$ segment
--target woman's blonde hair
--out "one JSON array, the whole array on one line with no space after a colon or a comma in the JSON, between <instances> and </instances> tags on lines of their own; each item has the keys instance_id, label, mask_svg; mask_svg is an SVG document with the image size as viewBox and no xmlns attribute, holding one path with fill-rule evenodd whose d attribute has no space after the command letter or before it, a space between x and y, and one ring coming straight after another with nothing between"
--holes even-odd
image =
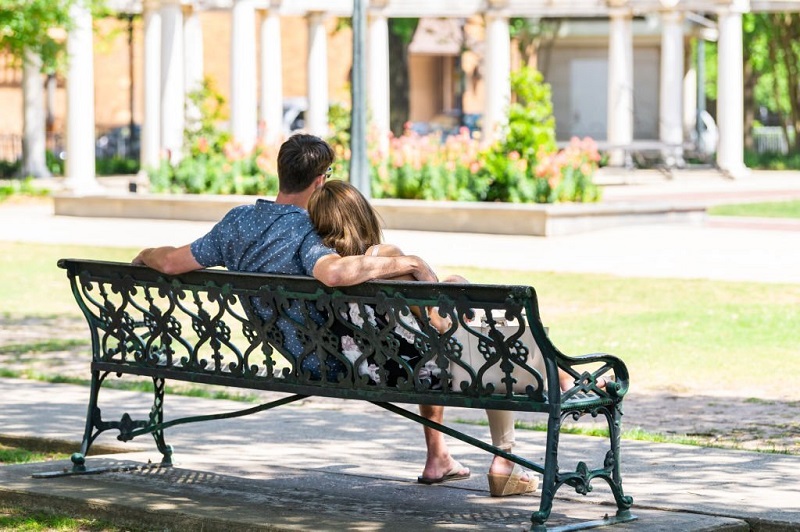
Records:
<instances>
[{"instance_id":1,"label":"woman's blonde hair","mask_svg":"<svg viewBox=\"0 0 800 532\"><path fill-rule=\"evenodd\" d=\"M378 215L363 195L353 186L341 180L328 180L312 194L307 208L312 222L325 245L336 250L341 256L362 255L370 246L378 244L382 241L381 223Z\"/></svg>"}]
</instances>

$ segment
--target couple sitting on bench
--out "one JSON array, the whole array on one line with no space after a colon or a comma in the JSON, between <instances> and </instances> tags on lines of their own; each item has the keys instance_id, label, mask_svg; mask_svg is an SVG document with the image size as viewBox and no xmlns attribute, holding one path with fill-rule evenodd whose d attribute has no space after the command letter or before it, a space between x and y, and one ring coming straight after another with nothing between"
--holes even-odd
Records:
<instances>
[{"instance_id":1,"label":"couple sitting on bench","mask_svg":"<svg viewBox=\"0 0 800 532\"><path fill-rule=\"evenodd\" d=\"M333 149L323 140L312 135L298 134L291 137L281 146L278 156L279 192L274 202L260 199L254 204L234 208L204 236L190 244L178 248L169 246L143 249L132 262L147 266L171 276L207 267L222 266L233 271L312 276L328 286L349 286L375 279L410 279L433 282L439 281L431 269L420 257L403 255L395 246L381 243L381 232L378 217L365 198L353 187L341 181L328 181L335 155ZM469 478L471 472L451 456L442 433L426 426L424 430L427 449L426 463L418 482L432 484ZM535 491L539 478L503 457L495 456L489 469L488 478L491 495L496 496L523 494ZM513 412L487 410L493 445L509 452L514 444ZM341 352L354 362L361 356L352 337L341 334ZM443 406L419 405L422 417L440 424L443 420ZM397 327L396 334L402 347L401 356L420 357L403 333L403 327ZM294 334L284 334L284 349L293 354L302 352L300 341ZM375 313L365 316L357 309L340 318L349 320L383 319ZM320 372L319 359L306 357L302 369L314 373ZM430 312L431 325L441 331L449 326L436 312ZM399 365L386 379L410 379ZM367 360L358 367L366 375L378 376ZM438 368L433 367L430 377L434 386ZM454 277L447 281L464 282L464 278Z\"/></svg>"}]
</instances>

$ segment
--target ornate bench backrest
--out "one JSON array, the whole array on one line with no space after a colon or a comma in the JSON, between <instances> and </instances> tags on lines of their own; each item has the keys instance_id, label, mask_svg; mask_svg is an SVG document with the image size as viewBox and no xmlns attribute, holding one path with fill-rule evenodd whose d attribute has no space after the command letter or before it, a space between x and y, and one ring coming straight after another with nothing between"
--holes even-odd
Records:
<instances>
[{"instance_id":1,"label":"ornate bench backrest","mask_svg":"<svg viewBox=\"0 0 800 532\"><path fill-rule=\"evenodd\" d=\"M180 379L216 384L230 384L234 378L239 386L284 391L288 389L323 390L326 396L374 395L400 401L404 393L439 395L441 404L488 405L492 401L546 404L559 401L556 352L540 322L535 291L529 286L474 285L442 283L376 282L334 290L310 278L204 270L170 278L148 268L109 262L63 259L58 264L68 272L74 294L91 328L94 362L105 368L118 367L147 375L163 374ZM431 312L450 320L440 331L431 323Z\"/></svg>"}]
</instances>

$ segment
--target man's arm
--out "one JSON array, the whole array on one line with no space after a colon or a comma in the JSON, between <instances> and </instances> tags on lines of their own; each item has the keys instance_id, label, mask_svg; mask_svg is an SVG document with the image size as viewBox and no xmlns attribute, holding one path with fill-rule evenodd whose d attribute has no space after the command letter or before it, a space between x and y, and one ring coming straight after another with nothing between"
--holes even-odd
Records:
<instances>
[{"instance_id":1,"label":"man's arm","mask_svg":"<svg viewBox=\"0 0 800 532\"><path fill-rule=\"evenodd\" d=\"M408 256L380 257L360 255L344 257L334 254L321 257L314 267L313 276L318 280L329 286L349 286L376 279L390 279L410 274L415 280L422 281L437 282L438 278L428 264L417 256Z\"/></svg>"},{"instance_id":2,"label":"man's arm","mask_svg":"<svg viewBox=\"0 0 800 532\"><path fill-rule=\"evenodd\" d=\"M191 271L197 270L204 267L193 257L189 244L178 248L167 246L155 248L148 248L143 250L133 259L132 263L138 265L145 265L167 275L176 275Z\"/></svg>"}]
</instances>

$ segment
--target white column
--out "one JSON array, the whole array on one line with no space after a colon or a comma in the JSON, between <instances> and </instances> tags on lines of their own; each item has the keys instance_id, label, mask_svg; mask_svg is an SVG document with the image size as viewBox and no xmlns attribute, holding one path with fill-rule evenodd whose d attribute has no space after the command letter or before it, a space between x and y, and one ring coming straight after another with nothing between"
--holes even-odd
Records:
<instances>
[{"instance_id":1,"label":"white column","mask_svg":"<svg viewBox=\"0 0 800 532\"><path fill-rule=\"evenodd\" d=\"M183 30L185 55L184 60L184 71L185 89L187 93L200 89L202 85L204 73L203 48L203 35L202 26L198 10L189 6L184 13L184 21Z\"/></svg>"},{"instance_id":2,"label":"white column","mask_svg":"<svg viewBox=\"0 0 800 532\"><path fill-rule=\"evenodd\" d=\"M663 153L664 161L669 168L682 164L682 147L676 147L683 144L683 110L682 95L684 79L684 37L682 25L682 15L674 11L662 12L662 26L660 78L659 121L659 135L661 142L674 147L666 148Z\"/></svg>"},{"instance_id":3,"label":"white column","mask_svg":"<svg viewBox=\"0 0 800 532\"><path fill-rule=\"evenodd\" d=\"M485 16L486 26L486 51L484 59L485 83L486 83L483 128L483 136L484 142L488 143L498 138L505 123L511 94L510 80L511 58L509 24L509 20L507 16L498 12L487 12Z\"/></svg>"},{"instance_id":4,"label":"white column","mask_svg":"<svg viewBox=\"0 0 800 532\"><path fill-rule=\"evenodd\" d=\"M727 10L719 13L718 20L719 35L718 46L718 80L723 81L718 84L717 117L719 133L719 142L717 152L717 163L720 169L732 178L744 177L749 172L744 164L743 115L743 86L744 82L743 69L743 48L742 17L739 11Z\"/></svg>"},{"instance_id":5,"label":"white column","mask_svg":"<svg viewBox=\"0 0 800 532\"><path fill-rule=\"evenodd\" d=\"M183 14L179 0L163 0L161 11L161 145L172 162L182 159L183 140L185 121L184 52L183 27Z\"/></svg>"},{"instance_id":6,"label":"white column","mask_svg":"<svg viewBox=\"0 0 800 532\"><path fill-rule=\"evenodd\" d=\"M183 27L184 57L184 89L186 94L185 107L185 129L194 130L199 128L202 115L199 107L189 98L190 94L201 89L203 82L203 39L202 28L198 10L191 6L184 6L183 14L184 18Z\"/></svg>"},{"instance_id":7,"label":"white column","mask_svg":"<svg viewBox=\"0 0 800 532\"><path fill-rule=\"evenodd\" d=\"M262 125L264 143L273 144L280 142L284 136L283 125L283 93L281 33L280 15L274 10L264 12L261 19L260 32L261 63L260 74L260 110L259 119Z\"/></svg>"},{"instance_id":8,"label":"white column","mask_svg":"<svg viewBox=\"0 0 800 532\"><path fill-rule=\"evenodd\" d=\"M239 142L245 151L251 150L255 143L257 135L256 55L255 16L255 5L253 0L235 0L232 9L231 46L231 93L230 102L231 132L234 139Z\"/></svg>"},{"instance_id":9,"label":"white column","mask_svg":"<svg viewBox=\"0 0 800 532\"><path fill-rule=\"evenodd\" d=\"M45 104L41 57L37 54L27 51L23 61L23 90L24 112L23 137L23 154L22 175L34 177L51 177L46 164L46 125Z\"/></svg>"},{"instance_id":10,"label":"white column","mask_svg":"<svg viewBox=\"0 0 800 532\"><path fill-rule=\"evenodd\" d=\"M160 58L161 36L161 15L152 1L144 5L144 43L143 76L144 97L143 108L143 121L141 131L141 148L140 152L142 172L146 173L148 169L155 168L159 165L160 160L161 106L161 63Z\"/></svg>"},{"instance_id":11,"label":"white column","mask_svg":"<svg viewBox=\"0 0 800 532\"><path fill-rule=\"evenodd\" d=\"M608 143L613 146L627 146L633 141L633 55L632 32L632 16L629 11L612 9L610 13L609 40L609 55L607 137ZM626 164L625 152L621 149L611 150L608 163L612 166L622 166Z\"/></svg>"},{"instance_id":12,"label":"white column","mask_svg":"<svg viewBox=\"0 0 800 532\"><path fill-rule=\"evenodd\" d=\"M92 16L87 6L87 0L77 0L70 8L70 16L73 26L68 35L67 42L68 68L67 78L66 147L66 187L76 192L90 192L100 190L95 177L95 126L93 48Z\"/></svg>"},{"instance_id":13,"label":"white column","mask_svg":"<svg viewBox=\"0 0 800 532\"><path fill-rule=\"evenodd\" d=\"M368 75L367 88L371 121L371 127L378 139L378 147L381 153L388 154L390 126L390 99L389 76L389 40L388 19L383 13L375 12L368 17L368 44L367 48L368 56Z\"/></svg>"},{"instance_id":14,"label":"white column","mask_svg":"<svg viewBox=\"0 0 800 532\"><path fill-rule=\"evenodd\" d=\"M308 133L323 137L328 135L328 109L329 105L328 86L327 31L324 22L327 14L320 12L311 12L308 16L309 41L307 66L308 70L307 83L308 110L306 112L306 129Z\"/></svg>"}]
</instances>

